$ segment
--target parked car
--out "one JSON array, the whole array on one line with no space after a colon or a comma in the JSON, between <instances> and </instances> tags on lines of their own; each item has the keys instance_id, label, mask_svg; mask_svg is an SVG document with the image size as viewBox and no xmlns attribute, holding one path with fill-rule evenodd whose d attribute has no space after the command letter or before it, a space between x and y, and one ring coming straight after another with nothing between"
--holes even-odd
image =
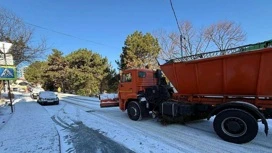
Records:
<instances>
[{"instance_id":1,"label":"parked car","mask_svg":"<svg viewBox=\"0 0 272 153\"><path fill-rule=\"evenodd\" d=\"M58 105L59 103L59 99L57 95L58 94L53 93L55 92L49 91L43 91L39 92L37 103L38 102L40 104L54 104Z\"/></svg>"},{"instance_id":2,"label":"parked car","mask_svg":"<svg viewBox=\"0 0 272 153\"><path fill-rule=\"evenodd\" d=\"M37 99L40 91L44 91L44 89L42 88L36 87L38 88L32 88L30 95L31 98L36 99Z\"/></svg>"},{"instance_id":3,"label":"parked car","mask_svg":"<svg viewBox=\"0 0 272 153\"><path fill-rule=\"evenodd\" d=\"M20 82L19 84L18 82L19 92L26 92L27 90L28 82Z\"/></svg>"}]
</instances>

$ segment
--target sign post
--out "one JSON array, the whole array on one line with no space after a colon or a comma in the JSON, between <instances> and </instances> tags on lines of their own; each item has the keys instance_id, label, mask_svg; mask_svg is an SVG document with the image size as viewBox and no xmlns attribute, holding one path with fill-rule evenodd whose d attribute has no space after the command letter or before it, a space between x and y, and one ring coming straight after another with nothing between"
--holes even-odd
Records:
<instances>
[{"instance_id":1,"label":"sign post","mask_svg":"<svg viewBox=\"0 0 272 153\"><path fill-rule=\"evenodd\" d=\"M0 49L4 54L5 67L0 67L0 80L7 80L8 84L8 93L10 101L11 111L13 114L13 110L12 99L10 89L10 84L9 80L13 80L16 79L16 71L15 67L13 68L9 68L7 67L6 52L7 54L12 45L11 43L4 42L0 42Z\"/></svg>"}]
</instances>

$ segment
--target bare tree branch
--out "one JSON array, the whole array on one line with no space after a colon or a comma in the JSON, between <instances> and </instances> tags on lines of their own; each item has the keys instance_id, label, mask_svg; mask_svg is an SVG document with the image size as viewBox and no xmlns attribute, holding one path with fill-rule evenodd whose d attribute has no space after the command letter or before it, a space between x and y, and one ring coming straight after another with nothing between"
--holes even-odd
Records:
<instances>
[{"instance_id":1,"label":"bare tree branch","mask_svg":"<svg viewBox=\"0 0 272 153\"><path fill-rule=\"evenodd\" d=\"M242 30L241 27L233 22L227 21L222 21L224 22L219 22L208 27L205 31L205 38L209 40L216 45L216 47L220 50L226 50L226 49L234 47L245 41L246 35Z\"/></svg>"},{"instance_id":2,"label":"bare tree branch","mask_svg":"<svg viewBox=\"0 0 272 153\"><path fill-rule=\"evenodd\" d=\"M23 21L15 15L5 9L0 7L0 41L4 41L12 43L13 45L9 53L13 55L13 57L15 65L17 65L22 62L24 61L31 62L41 57L40 55L44 53L44 52L47 48L46 45L46 41L43 39L39 42L32 43L34 30L30 27L25 25Z\"/></svg>"},{"instance_id":3,"label":"bare tree branch","mask_svg":"<svg viewBox=\"0 0 272 153\"><path fill-rule=\"evenodd\" d=\"M205 37L205 33L204 30L196 31L190 22L186 21L187 22L180 22L180 27L183 39L182 42L182 52L183 50L185 56L191 55L199 53L205 52L209 45L210 40ZM180 57L181 53L180 37L178 33L179 32L167 32L164 30L161 30L154 32L155 37L159 40L159 43L162 50L161 51L159 57L166 60Z\"/></svg>"},{"instance_id":4,"label":"bare tree branch","mask_svg":"<svg viewBox=\"0 0 272 153\"><path fill-rule=\"evenodd\" d=\"M178 39L179 39L177 34L173 32L171 32L169 33L164 30L159 30L155 32L154 31L154 36L158 39L161 49L159 56L159 58L166 59L164 60L180 57L180 52Z\"/></svg>"}]
</instances>

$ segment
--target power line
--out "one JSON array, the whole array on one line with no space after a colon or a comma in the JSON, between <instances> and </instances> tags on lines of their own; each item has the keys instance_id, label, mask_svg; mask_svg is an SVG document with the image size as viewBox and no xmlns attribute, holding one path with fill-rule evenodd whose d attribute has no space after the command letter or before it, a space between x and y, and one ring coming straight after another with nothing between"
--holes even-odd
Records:
<instances>
[{"instance_id":1,"label":"power line","mask_svg":"<svg viewBox=\"0 0 272 153\"><path fill-rule=\"evenodd\" d=\"M180 28L176 15L175 11L173 7L172 0L170 0L171 7L176 21L178 28L178 29L180 33L181 34L182 34Z\"/></svg>"},{"instance_id":2,"label":"power line","mask_svg":"<svg viewBox=\"0 0 272 153\"><path fill-rule=\"evenodd\" d=\"M85 41L90 42L97 45L104 46L112 48L116 48L117 50L117 47L112 46L97 42L82 38L69 34L61 32L47 28L34 24L27 22L22 22L24 23L32 26L35 27L45 30L55 33L69 37ZM14 18L6 17L12 20L16 20Z\"/></svg>"},{"instance_id":3,"label":"power line","mask_svg":"<svg viewBox=\"0 0 272 153\"><path fill-rule=\"evenodd\" d=\"M182 35L181 28L180 30L181 26L180 28L176 15L175 11L173 7L172 1L170 0L171 7L176 21L178 28L178 29L180 33L180 48L181 52L179 53L181 53L181 57L183 57L183 52L182 47L183 49L182 43L183 45L182 40L185 39Z\"/></svg>"}]
</instances>

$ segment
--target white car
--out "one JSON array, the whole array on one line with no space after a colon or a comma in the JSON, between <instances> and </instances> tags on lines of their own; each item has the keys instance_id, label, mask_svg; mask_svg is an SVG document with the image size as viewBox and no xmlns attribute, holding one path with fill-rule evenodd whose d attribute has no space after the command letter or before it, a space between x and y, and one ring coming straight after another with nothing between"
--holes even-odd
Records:
<instances>
[{"instance_id":1,"label":"white car","mask_svg":"<svg viewBox=\"0 0 272 153\"><path fill-rule=\"evenodd\" d=\"M40 91L44 91L44 89L42 88L32 88L30 95L31 98L36 99L37 99Z\"/></svg>"},{"instance_id":2,"label":"white car","mask_svg":"<svg viewBox=\"0 0 272 153\"><path fill-rule=\"evenodd\" d=\"M38 102L40 104L54 104L58 105L59 103L59 99L57 95L58 94L53 93L55 92L49 91L43 91L39 92L37 103Z\"/></svg>"}]
</instances>

